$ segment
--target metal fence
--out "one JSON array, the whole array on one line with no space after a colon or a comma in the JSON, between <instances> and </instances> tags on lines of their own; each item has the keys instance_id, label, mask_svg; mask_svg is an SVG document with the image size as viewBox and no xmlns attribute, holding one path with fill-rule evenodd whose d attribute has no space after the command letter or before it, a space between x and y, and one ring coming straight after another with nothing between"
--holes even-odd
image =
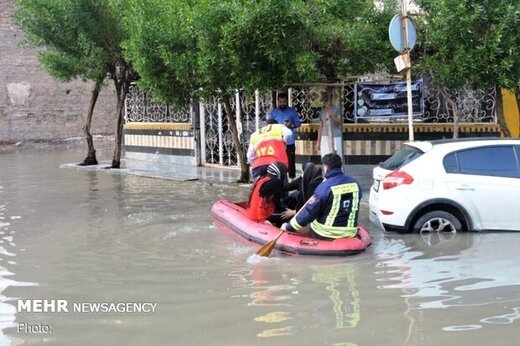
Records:
<instances>
[{"instance_id":1,"label":"metal fence","mask_svg":"<svg viewBox=\"0 0 520 346\"><path fill-rule=\"evenodd\" d=\"M157 102L147 93L143 93L139 91L137 86L133 85L130 88L126 98L125 117L125 122L148 122L171 123L192 123L192 118L189 105L182 110L176 110L168 104Z\"/></svg>"},{"instance_id":2,"label":"metal fence","mask_svg":"<svg viewBox=\"0 0 520 346\"><path fill-rule=\"evenodd\" d=\"M191 123L196 129L195 135L200 137L200 148L202 163L207 165L236 166L238 161L236 148L233 142L223 104L216 98L198 104L192 107L188 106L179 111L174 110L170 105L156 102L148 94L139 92L136 86L132 86L127 97L125 118L126 122ZM357 123L361 120L354 115L355 103L355 83L311 84L310 85L291 85L288 89L289 105L296 108L303 123L317 123L322 105L322 95L326 87L332 88L334 97L342 112L344 123ZM271 93L263 95L257 92L250 94L238 90L231 103L232 111L236 112L239 137L243 146L247 148L251 134L264 124L272 107L273 101ZM465 89L457 92L447 91L459 106L460 123L496 123L496 90L477 90ZM414 120L420 123L453 123L453 113L438 88L425 83L424 92L424 114ZM405 123L407 118L378 118L362 119L364 123Z\"/></svg>"},{"instance_id":3,"label":"metal fence","mask_svg":"<svg viewBox=\"0 0 520 346\"><path fill-rule=\"evenodd\" d=\"M344 123L356 123L360 122L377 124L382 123L406 123L407 118L385 117L359 118L355 116L355 82L346 84L297 85L290 87L290 104L298 110L302 122L309 123L317 121L322 105L321 95L326 87L330 87L334 89L335 98L342 111ZM496 102L496 89L474 90L467 88L459 91L453 91L446 89L446 93L457 103L461 123L497 123L495 110ZM415 121L421 123L453 123L453 111L442 95L438 87L425 84L423 92L424 102L424 112L421 117L416 117Z\"/></svg>"},{"instance_id":4,"label":"metal fence","mask_svg":"<svg viewBox=\"0 0 520 346\"><path fill-rule=\"evenodd\" d=\"M459 113L461 123L496 123L497 119L495 110L496 104L496 89L479 89L475 90L468 88L457 91L453 91L445 89L446 93L452 97L456 103ZM448 123L453 122L453 111L442 95L438 87L430 87L425 89L425 110L424 115L421 120L426 123Z\"/></svg>"}]
</instances>

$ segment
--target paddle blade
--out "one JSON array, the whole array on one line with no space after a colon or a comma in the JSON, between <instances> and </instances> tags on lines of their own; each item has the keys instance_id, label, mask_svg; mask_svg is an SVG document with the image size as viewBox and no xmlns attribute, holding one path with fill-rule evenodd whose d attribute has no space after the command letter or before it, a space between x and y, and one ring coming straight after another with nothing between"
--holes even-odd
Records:
<instances>
[{"instance_id":1,"label":"paddle blade","mask_svg":"<svg viewBox=\"0 0 520 346\"><path fill-rule=\"evenodd\" d=\"M271 253L274 248L277 241L281 236L284 232L282 229L279 234L272 240L264 245L258 250L256 254L260 256L267 257L269 257Z\"/></svg>"}]
</instances>

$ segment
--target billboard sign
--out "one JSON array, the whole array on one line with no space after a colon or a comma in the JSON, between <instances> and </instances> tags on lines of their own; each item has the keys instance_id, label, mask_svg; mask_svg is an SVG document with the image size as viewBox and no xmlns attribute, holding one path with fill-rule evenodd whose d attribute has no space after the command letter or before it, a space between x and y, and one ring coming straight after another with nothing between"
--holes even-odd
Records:
<instances>
[{"instance_id":1,"label":"billboard sign","mask_svg":"<svg viewBox=\"0 0 520 346\"><path fill-rule=\"evenodd\" d=\"M397 82L393 83L382 84L368 83L355 83L355 119L366 118L404 117L408 117L406 82ZM424 112L423 81L417 80L411 84L412 95L413 115L415 117L422 116Z\"/></svg>"}]
</instances>

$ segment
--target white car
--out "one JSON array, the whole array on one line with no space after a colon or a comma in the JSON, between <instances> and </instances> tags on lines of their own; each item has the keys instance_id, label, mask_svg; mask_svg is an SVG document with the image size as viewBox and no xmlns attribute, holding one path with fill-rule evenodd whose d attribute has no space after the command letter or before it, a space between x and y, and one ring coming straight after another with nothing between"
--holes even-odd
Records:
<instances>
[{"instance_id":1,"label":"white car","mask_svg":"<svg viewBox=\"0 0 520 346\"><path fill-rule=\"evenodd\" d=\"M374 183L370 190L369 205L370 209L369 216L372 223L382 226L385 231L446 232L455 232L463 230L497 230L520 231L520 140L481 138L465 138L467 139L406 142L404 148L373 169Z\"/></svg>"}]
</instances>

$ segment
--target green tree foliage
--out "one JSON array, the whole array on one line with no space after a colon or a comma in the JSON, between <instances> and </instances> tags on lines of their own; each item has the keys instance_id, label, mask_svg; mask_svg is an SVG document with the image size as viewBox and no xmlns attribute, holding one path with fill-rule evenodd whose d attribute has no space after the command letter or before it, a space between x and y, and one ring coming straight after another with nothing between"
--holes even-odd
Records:
<instances>
[{"instance_id":1,"label":"green tree foliage","mask_svg":"<svg viewBox=\"0 0 520 346\"><path fill-rule=\"evenodd\" d=\"M418 67L422 71L430 72L436 82L450 89L459 89L468 85L475 88L499 87L514 90L518 98L520 86L520 36L518 30L520 26L520 2L515 0L463 0L459 1L417 0L424 17L423 29L420 34L422 42L422 49ZM499 117L504 132L508 133L503 120Z\"/></svg>"},{"instance_id":2,"label":"green tree foliage","mask_svg":"<svg viewBox=\"0 0 520 346\"><path fill-rule=\"evenodd\" d=\"M141 78L140 83L157 97L180 105L184 104L191 98L199 99L219 96L224 104L242 170L241 180L248 180L248 171L244 151L238 138L235 116L230 105L236 89L241 88L250 91L256 89L269 90L317 72L311 63L313 55L304 47L308 45L306 28L308 24L304 6L295 2L261 0L257 1L219 1L211 0L191 2L155 0L145 3L132 1L127 19L136 27L125 47Z\"/></svg>"},{"instance_id":3,"label":"green tree foliage","mask_svg":"<svg viewBox=\"0 0 520 346\"><path fill-rule=\"evenodd\" d=\"M215 96L217 89L221 95L232 96L236 88L269 90L290 82L314 79L320 76L313 63L315 58L309 50L307 23L305 8L290 1L217 1L213 0L176 2L161 0L152 0L145 3L135 0L131 4L127 20L135 28L125 46L140 76L140 85L153 92L155 96L174 103L184 103L194 96Z\"/></svg>"},{"instance_id":4,"label":"green tree foliage","mask_svg":"<svg viewBox=\"0 0 520 346\"><path fill-rule=\"evenodd\" d=\"M195 95L214 96L216 89L223 93L232 93L237 87L250 91L257 89L268 91L289 83L316 82L348 75L375 71L392 64L394 54L387 39L387 26L396 9L388 5L377 10L371 1L356 0L273 1L269 0L231 1L203 0L199 1L133 0L129 5L127 24L132 27L130 39L124 44L128 54L140 76L140 85L161 99L184 103Z\"/></svg>"},{"instance_id":5,"label":"green tree foliage","mask_svg":"<svg viewBox=\"0 0 520 346\"><path fill-rule=\"evenodd\" d=\"M26 34L25 41L28 45L45 48L39 51L40 62L49 74L62 81L69 81L78 77L84 80L96 80L99 76L104 77L106 73L104 63L110 59L110 51L102 49L101 41L110 38L104 38L102 33L108 30L102 27L110 22L108 18L104 18L103 5L97 6L98 1L50 0L18 0L18 9L15 15L16 22Z\"/></svg>"},{"instance_id":6,"label":"green tree foliage","mask_svg":"<svg viewBox=\"0 0 520 346\"><path fill-rule=\"evenodd\" d=\"M200 1L195 10L197 17L197 49L199 53L198 66L204 84L231 93L237 86L251 92L257 88L261 90L270 90L290 82L311 80L319 77L319 73L313 64L314 54L309 50L310 24L305 7L300 2L259 0L260 1L244 1L240 4L233 1Z\"/></svg>"},{"instance_id":7,"label":"green tree foliage","mask_svg":"<svg viewBox=\"0 0 520 346\"><path fill-rule=\"evenodd\" d=\"M306 2L309 12L310 19L312 23L311 48L319 56L316 62L320 71L325 78L331 80L341 76L358 75L393 68L393 60L395 53L391 47L388 37L388 25L396 10L394 1L381 1L376 5L373 1L353 0L348 1L340 0L315 0Z\"/></svg>"},{"instance_id":8,"label":"green tree foliage","mask_svg":"<svg viewBox=\"0 0 520 346\"><path fill-rule=\"evenodd\" d=\"M337 0L327 1L220 0L181 1L153 0L144 1L132 0L129 4L126 19L127 24L132 26L132 32L124 45L127 55L140 77L140 86L152 92L155 97L179 105L186 105L190 100L219 96L225 107L242 170L242 180L246 180L248 171L236 128L236 120L230 106L230 100L238 88L250 92L256 89L267 91L280 88L289 83L302 82L313 82L336 78L347 73L373 72L381 68L386 62L391 61L391 48L386 35L386 28L391 17L389 9L376 11L373 3L359 0L341 1Z\"/></svg>"},{"instance_id":9,"label":"green tree foliage","mask_svg":"<svg viewBox=\"0 0 520 346\"><path fill-rule=\"evenodd\" d=\"M189 103L195 90L199 88L200 84L196 77L196 40L194 24L194 19L191 12L190 1L148 0L149 1L129 0L125 17L125 25L130 33L129 37L123 44L127 58L132 61L134 69L138 71L139 77L138 84L144 90L150 91L156 99L170 102L175 105L183 106Z\"/></svg>"},{"instance_id":10,"label":"green tree foliage","mask_svg":"<svg viewBox=\"0 0 520 346\"><path fill-rule=\"evenodd\" d=\"M116 142L112 167L119 168L121 147L122 106L131 74L130 66L127 61L123 58L121 42L126 37L126 33L122 25L123 3L117 0L18 0L15 19L20 28L26 33L25 40L26 44L40 48L39 55L39 60L46 71L52 76L63 81L69 81L76 78L94 81L94 85L85 127L85 132L89 153L84 163L89 164L96 163L95 152L89 131L92 114L101 86L107 77L113 80L118 98L118 105L116 109Z\"/></svg>"}]
</instances>

